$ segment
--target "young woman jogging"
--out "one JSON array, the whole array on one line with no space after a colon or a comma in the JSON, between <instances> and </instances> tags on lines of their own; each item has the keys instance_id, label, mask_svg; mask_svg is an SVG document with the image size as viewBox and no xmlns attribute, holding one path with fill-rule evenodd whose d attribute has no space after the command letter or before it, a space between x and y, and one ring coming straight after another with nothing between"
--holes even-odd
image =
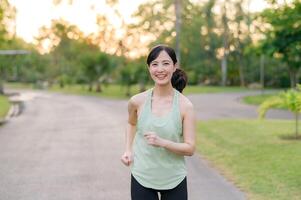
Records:
<instances>
[{"instance_id":1,"label":"young woman jogging","mask_svg":"<svg viewBox=\"0 0 301 200\"><path fill-rule=\"evenodd\" d=\"M128 103L128 122L126 132L126 149L120 160L127 166L131 167L131 196L132 200L159 200L159 193L162 200L188 200L186 175L187 174L184 157L193 155L195 148L195 129L196 123L193 105L188 98L183 95L182 92L186 85L187 77L184 71L179 69L175 52L172 48L164 45L159 45L152 48L147 58L148 71L154 82L154 87L144 92L138 94L131 97Z\"/></svg>"}]
</instances>

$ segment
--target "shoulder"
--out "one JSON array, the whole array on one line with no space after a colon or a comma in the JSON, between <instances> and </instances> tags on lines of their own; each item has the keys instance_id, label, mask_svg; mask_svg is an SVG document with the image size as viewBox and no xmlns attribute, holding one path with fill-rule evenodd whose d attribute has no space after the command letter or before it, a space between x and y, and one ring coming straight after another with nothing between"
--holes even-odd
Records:
<instances>
[{"instance_id":1,"label":"shoulder","mask_svg":"<svg viewBox=\"0 0 301 200\"><path fill-rule=\"evenodd\" d=\"M181 113L183 117L187 114L190 113L194 113L194 106L192 102L184 95L181 93L179 93L179 101Z\"/></svg>"},{"instance_id":2,"label":"shoulder","mask_svg":"<svg viewBox=\"0 0 301 200\"><path fill-rule=\"evenodd\" d=\"M149 91L150 90L146 90L146 91L139 93L131 97L128 102L128 105L132 107L138 108L143 104L147 97L147 95Z\"/></svg>"},{"instance_id":3,"label":"shoulder","mask_svg":"<svg viewBox=\"0 0 301 200\"><path fill-rule=\"evenodd\" d=\"M184 108L185 109L193 109L194 107L194 106L190 100L184 95L181 93L179 93L179 96L180 106Z\"/></svg>"}]
</instances>

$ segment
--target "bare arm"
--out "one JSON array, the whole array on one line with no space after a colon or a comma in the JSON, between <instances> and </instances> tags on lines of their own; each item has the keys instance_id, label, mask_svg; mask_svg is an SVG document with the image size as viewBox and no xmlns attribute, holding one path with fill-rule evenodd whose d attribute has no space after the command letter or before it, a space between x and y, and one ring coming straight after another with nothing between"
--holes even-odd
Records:
<instances>
[{"instance_id":1,"label":"bare arm","mask_svg":"<svg viewBox=\"0 0 301 200\"><path fill-rule=\"evenodd\" d=\"M195 136L196 120L194 112L193 105L189 104L185 110L183 122L183 137L184 141L183 143L179 143L158 137L156 134L152 133L147 133L145 136L149 144L155 146L159 147L163 147L170 151L180 155L188 156L192 156L195 150Z\"/></svg>"},{"instance_id":2,"label":"bare arm","mask_svg":"<svg viewBox=\"0 0 301 200\"><path fill-rule=\"evenodd\" d=\"M133 160L132 155L132 146L135 135L136 130L137 116L137 107L134 102L132 98L129 100L128 107L128 111L129 117L128 115L128 120L126 128L126 144L125 153L122 155L121 160L125 165L129 166Z\"/></svg>"}]
</instances>

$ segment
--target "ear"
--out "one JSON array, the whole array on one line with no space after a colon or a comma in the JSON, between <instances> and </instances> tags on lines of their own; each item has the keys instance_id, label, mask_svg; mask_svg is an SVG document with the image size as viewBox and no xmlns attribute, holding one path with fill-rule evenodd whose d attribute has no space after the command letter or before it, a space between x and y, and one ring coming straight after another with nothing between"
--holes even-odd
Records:
<instances>
[{"instance_id":1,"label":"ear","mask_svg":"<svg viewBox=\"0 0 301 200\"><path fill-rule=\"evenodd\" d=\"M179 68L178 62L176 63L175 63L174 67L174 71L172 72L175 72L177 68Z\"/></svg>"}]
</instances>

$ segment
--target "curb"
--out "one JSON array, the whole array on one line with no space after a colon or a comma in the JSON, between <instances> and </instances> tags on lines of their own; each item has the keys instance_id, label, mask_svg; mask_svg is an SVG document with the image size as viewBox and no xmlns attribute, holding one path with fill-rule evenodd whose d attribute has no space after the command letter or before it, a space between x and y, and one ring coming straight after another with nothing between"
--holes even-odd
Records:
<instances>
[{"instance_id":1,"label":"curb","mask_svg":"<svg viewBox=\"0 0 301 200\"><path fill-rule=\"evenodd\" d=\"M0 119L0 125L1 125L8 122L11 118L16 117L21 114L23 106L23 102L21 101L19 101L13 100L9 98L9 101L11 105L9 110L4 118ZM9 97L11 95L4 94Z\"/></svg>"}]
</instances>

